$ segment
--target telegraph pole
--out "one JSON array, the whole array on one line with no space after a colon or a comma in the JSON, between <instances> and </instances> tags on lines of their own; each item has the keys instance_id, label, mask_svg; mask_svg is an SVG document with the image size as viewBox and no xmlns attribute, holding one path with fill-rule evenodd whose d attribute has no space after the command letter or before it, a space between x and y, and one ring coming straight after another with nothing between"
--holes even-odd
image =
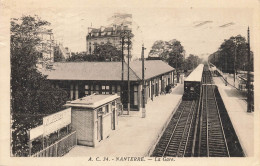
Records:
<instances>
[{"instance_id":1,"label":"telegraph pole","mask_svg":"<svg viewBox=\"0 0 260 166\"><path fill-rule=\"evenodd\" d=\"M130 54L130 48L129 47L131 43L130 42L131 35L130 37L131 33L131 31L128 31L127 37L128 39L128 112L127 112L129 116L130 112L130 81L129 77L130 63L130 56L129 58Z\"/></svg>"},{"instance_id":2,"label":"telegraph pole","mask_svg":"<svg viewBox=\"0 0 260 166\"><path fill-rule=\"evenodd\" d=\"M122 43L121 41L122 47L122 58L121 56L122 62L122 77L121 80L122 78L121 87L121 96L122 110L123 112L123 92L124 78L124 40L125 36L124 32L121 33Z\"/></svg>"},{"instance_id":3,"label":"telegraph pole","mask_svg":"<svg viewBox=\"0 0 260 166\"><path fill-rule=\"evenodd\" d=\"M248 51L247 62L248 60L247 69L247 112L251 113L252 109L251 110L252 104L251 106L252 102L251 96L250 83L250 31L248 26Z\"/></svg>"},{"instance_id":4,"label":"telegraph pole","mask_svg":"<svg viewBox=\"0 0 260 166\"><path fill-rule=\"evenodd\" d=\"M144 45L143 43L142 48L142 53L141 57L142 61L142 118L145 118L146 117L145 102L145 82L144 75L145 77L144 73L145 75L144 71L145 73L144 62L144 48L145 50Z\"/></svg>"},{"instance_id":5,"label":"telegraph pole","mask_svg":"<svg viewBox=\"0 0 260 166\"><path fill-rule=\"evenodd\" d=\"M237 40L235 37L235 49L234 62L234 87L235 85L236 71L236 61L237 47Z\"/></svg>"}]
</instances>

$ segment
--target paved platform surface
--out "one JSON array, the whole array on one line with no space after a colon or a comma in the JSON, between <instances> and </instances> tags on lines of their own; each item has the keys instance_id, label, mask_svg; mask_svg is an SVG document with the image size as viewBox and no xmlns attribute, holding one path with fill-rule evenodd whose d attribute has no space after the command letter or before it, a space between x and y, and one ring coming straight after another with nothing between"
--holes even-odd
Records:
<instances>
[{"instance_id":1,"label":"paved platform surface","mask_svg":"<svg viewBox=\"0 0 260 166\"><path fill-rule=\"evenodd\" d=\"M106 156L110 157L121 156L133 156L137 157L146 155L150 148L155 142L158 136L161 132L164 125L167 121L172 113L173 113L174 109L181 99L183 92L183 84L179 84L173 89L171 94L161 95L154 98L154 101L149 101L146 106L146 118L141 118L141 111L138 112L130 111L130 115L126 116L119 116L118 121L119 124L116 130L111 133L109 138L102 141L97 147L93 148L94 147L80 146L78 145L75 147L67 154L63 157L71 157L94 156Z\"/></svg>"},{"instance_id":2,"label":"paved platform surface","mask_svg":"<svg viewBox=\"0 0 260 166\"><path fill-rule=\"evenodd\" d=\"M223 79L220 77L213 77L213 79L215 83L218 87L220 94L227 110L227 111L232 123L241 145L244 151L245 155L249 157L253 157L254 155L254 113L247 113L247 105L245 93L242 92L229 85L225 86Z\"/></svg>"}]
</instances>

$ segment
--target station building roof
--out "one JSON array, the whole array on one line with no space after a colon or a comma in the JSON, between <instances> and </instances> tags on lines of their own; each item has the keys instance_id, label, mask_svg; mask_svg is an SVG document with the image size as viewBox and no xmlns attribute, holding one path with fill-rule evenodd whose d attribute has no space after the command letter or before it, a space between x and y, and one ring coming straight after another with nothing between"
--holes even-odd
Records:
<instances>
[{"instance_id":1,"label":"station building roof","mask_svg":"<svg viewBox=\"0 0 260 166\"><path fill-rule=\"evenodd\" d=\"M43 70L42 73L47 76L47 79L52 80L96 80L121 81L122 77L122 62L58 62L53 64L53 70ZM145 61L145 79L149 79L168 72L174 71L174 69L166 63L160 60L152 60L150 61ZM131 81L138 81L142 79L142 61L131 61L130 66L129 77ZM128 70L127 69L128 65L124 62L124 80L128 80L127 79Z\"/></svg>"},{"instance_id":2,"label":"station building roof","mask_svg":"<svg viewBox=\"0 0 260 166\"><path fill-rule=\"evenodd\" d=\"M192 72L185 80L186 81L190 81L193 82L191 81L197 82L201 82L203 70L204 65L203 64L199 64Z\"/></svg>"}]
</instances>

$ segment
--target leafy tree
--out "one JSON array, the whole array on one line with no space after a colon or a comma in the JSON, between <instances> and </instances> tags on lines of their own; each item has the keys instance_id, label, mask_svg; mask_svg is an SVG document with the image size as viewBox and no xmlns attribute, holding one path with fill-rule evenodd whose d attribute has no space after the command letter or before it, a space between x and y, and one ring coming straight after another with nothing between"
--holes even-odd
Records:
<instances>
[{"instance_id":1,"label":"leafy tree","mask_svg":"<svg viewBox=\"0 0 260 166\"><path fill-rule=\"evenodd\" d=\"M67 59L66 60L66 61L73 62L88 61L97 61L97 57L93 55L88 54L85 52L75 52L77 53L72 52L71 55L72 56Z\"/></svg>"},{"instance_id":2,"label":"leafy tree","mask_svg":"<svg viewBox=\"0 0 260 166\"><path fill-rule=\"evenodd\" d=\"M199 63L200 64L202 61L202 59L195 55L191 54L186 58L184 64L185 62L184 69L187 70L191 70L197 67Z\"/></svg>"},{"instance_id":3,"label":"leafy tree","mask_svg":"<svg viewBox=\"0 0 260 166\"><path fill-rule=\"evenodd\" d=\"M71 57L66 60L69 61L121 61L121 51L119 50L115 47L108 43L104 44L98 45L97 46L94 51L94 54L91 55L86 53L87 52L74 53L73 52Z\"/></svg>"},{"instance_id":4,"label":"leafy tree","mask_svg":"<svg viewBox=\"0 0 260 166\"><path fill-rule=\"evenodd\" d=\"M94 56L95 55L98 61L120 61L121 59L121 51L119 50L115 47L108 43L104 44L98 45L97 46L94 51L95 52Z\"/></svg>"},{"instance_id":5,"label":"leafy tree","mask_svg":"<svg viewBox=\"0 0 260 166\"><path fill-rule=\"evenodd\" d=\"M51 24L46 21L41 20L39 17L25 16L20 18L11 20L11 39L10 43L11 51L11 105L12 127L12 154L20 156L26 156L28 152L27 140L28 142L27 134L27 130L36 126L41 123L41 118L45 115L59 111L61 107L66 101L68 96L66 92L58 88L54 88L48 80L37 70L36 66L38 59L41 55L42 51L42 45L44 41L38 36L40 32L48 30L47 27Z\"/></svg>"},{"instance_id":6,"label":"leafy tree","mask_svg":"<svg viewBox=\"0 0 260 166\"><path fill-rule=\"evenodd\" d=\"M149 53L149 57L162 57L162 55L164 51L166 48L165 49L166 44L167 43L161 40L157 40L159 41L155 41L152 47L152 48ZM163 58L166 59L166 57Z\"/></svg>"},{"instance_id":7,"label":"leafy tree","mask_svg":"<svg viewBox=\"0 0 260 166\"><path fill-rule=\"evenodd\" d=\"M183 69L183 65L184 61L183 62L185 51L182 45L181 46L181 42L175 39L168 41L164 41L160 40L156 41L155 42L152 47L152 48L149 53L149 57L159 56L162 60L166 61L170 65L178 70Z\"/></svg>"},{"instance_id":8,"label":"leafy tree","mask_svg":"<svg viewBox=\"0 0 260 166\"><path fill-rule=\"evenodd\" d=\"M219 68L222 69L223 72L234 73L234 67L238 70L246 70L246 67L248 63L247 58L248 52L248 48L246 39L240 35L238 35L234 37L233 36L223 42L217 51L209 56L209 60L213 63ZM251 52L250 55L250 62L249 66L251 71L253 71L253 52Z\"/></svg>"}]
</instances>

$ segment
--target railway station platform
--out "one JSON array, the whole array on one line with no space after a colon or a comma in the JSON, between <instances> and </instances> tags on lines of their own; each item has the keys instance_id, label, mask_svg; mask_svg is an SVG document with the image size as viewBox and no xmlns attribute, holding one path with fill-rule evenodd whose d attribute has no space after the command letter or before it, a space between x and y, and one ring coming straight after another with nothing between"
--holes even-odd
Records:
<instances>
[{"instance_id":1,"label":"railway station platform","mask_svg":"<svg viewBox=\"0 0 260 166\"><path fill-rule=\"evenodd\" d=\"M130 111L130 115L118 116L118 126L110 135L108 139L102 140L98 146L94 148L93 147L81 146L77 145L68 153L63 157L72 157L95 156L104 156L108 157L123 156L128 156L143 157L148 156L149 151L156 142L163 129L165 125L169 120L171 116L175 111L176 106L180 103L183 93L183 84L179 84L174 88L170 94L162 95L155 97L153 101L149 101L146 106L146 118L141 118L140 112Z\"/></svg>"},{"instance_id":2,"label":"railway station platform","mask_svg":"<svg viewBox=\"0 0 260 166\"><path fill-rule=\"evenodd\" d=\"M213 77L213 80L218 87L219 91L220 94L225 105L226 109L234 128L239 140L245 154L245 156L249 157L253 157L254 155L254 113L247 113L247 106L246 97L244 93L238 90L232 86L228 84L229 85L225 86L225 82L222 77Z\"/></svg>"}]
</instances>

